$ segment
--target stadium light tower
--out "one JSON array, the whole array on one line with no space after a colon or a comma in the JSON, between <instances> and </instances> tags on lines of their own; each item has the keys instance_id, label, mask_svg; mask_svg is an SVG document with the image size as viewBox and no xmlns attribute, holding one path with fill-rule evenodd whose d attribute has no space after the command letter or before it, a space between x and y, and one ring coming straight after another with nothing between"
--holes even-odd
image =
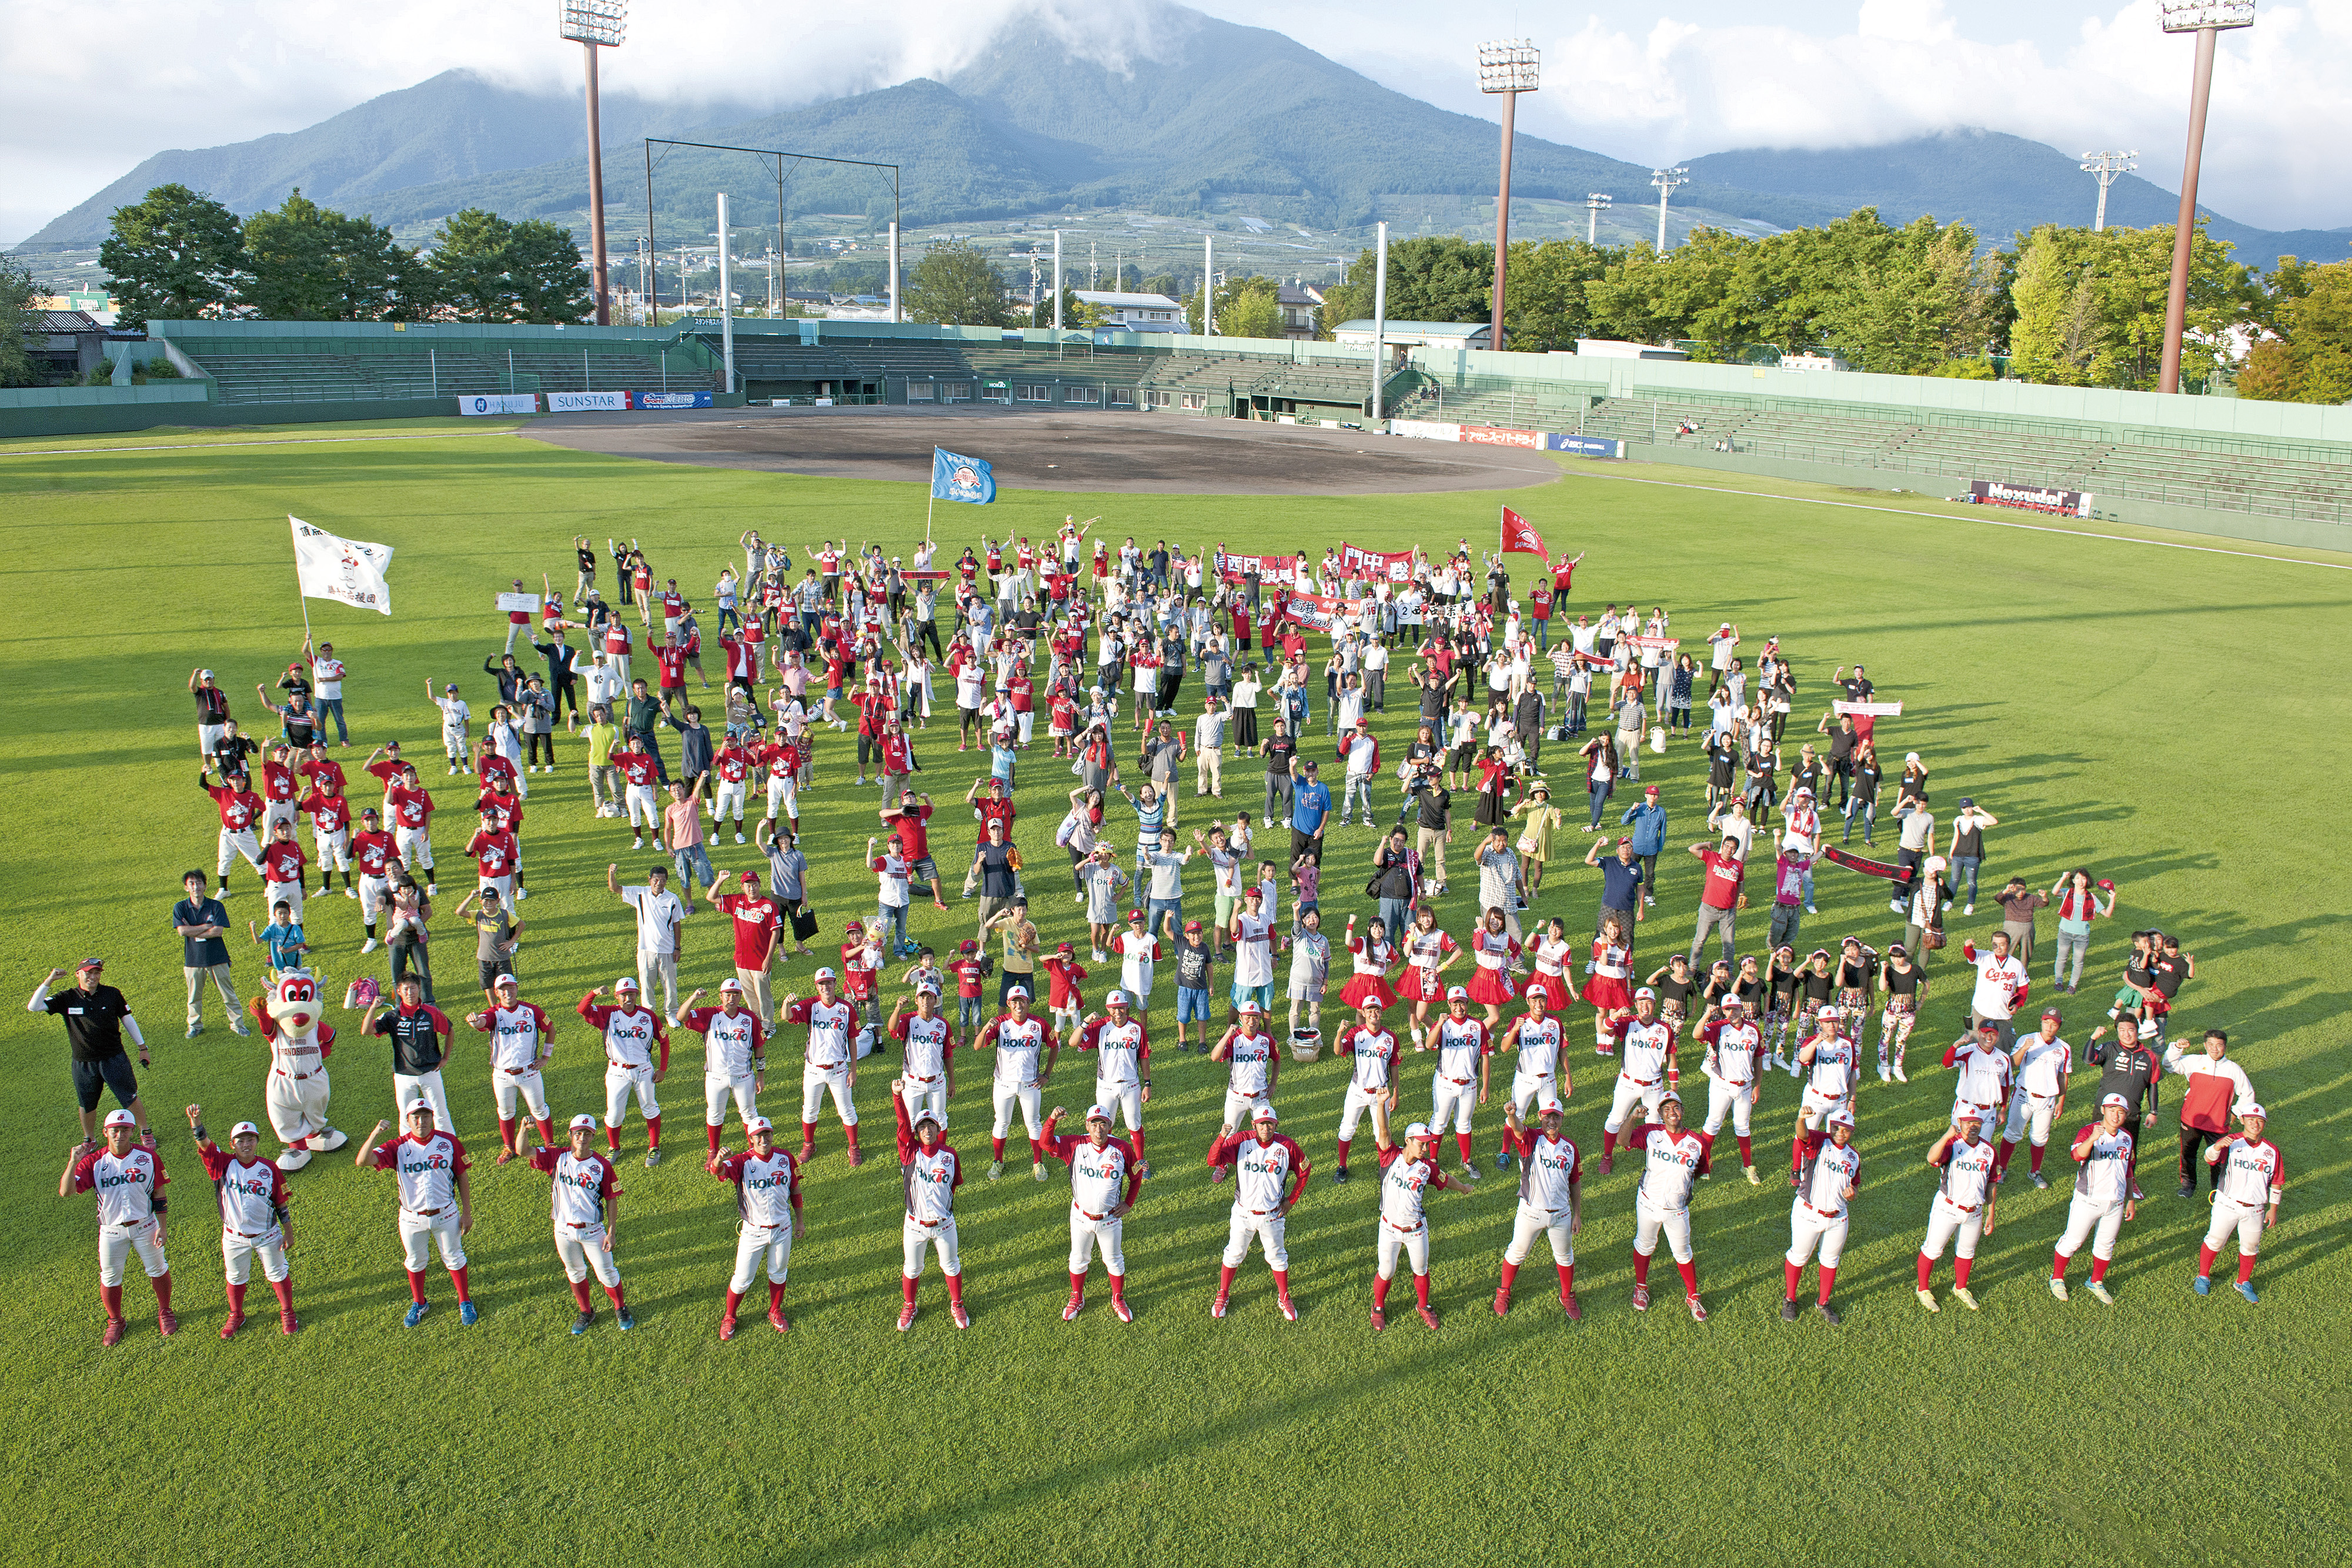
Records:
<instances>
[{"instance_id":1,"label":"stadium light tower","mask_svg":"<svg viewBox=\"0 0 2352 1568\"><path fill-rule=\"evenodd\" d=\"M1678 166L1654 170L1651 183L1659 190L1658 225L1656 248L1662 256L1666 249L1666 217L1669 196L1674 190L1688 183L1688 169Z\"/></svg>"},{"instance_id":2,"label":"stadium light tower","mask_svg":"<svg viewBox=\"0 0 2352 1568\"><path fill-rule=\"evenodd\" d=\"M621 45L625 32L625 0L560 0L560 33L562 37L582 43L585 58L585 93L592 267L595 324L610 326L607 255L601 155L598 49Z\"/></svg>"},{"instance_id":3,"label":"stadium light tower","mask_svg":"<svg viewBox=\"0 0 2352 1568\"><path fill-rule=\"evenodd\" d=\"M1539 54L1528 39L1495 41L1479 46L1478 76L1481 92L1503 99L1499 187L1494 279L1491 307L1490 347L1498 350L1505 347L1504 327L1508 215L1516 99L1519 93L1537 91L1539 85Z\"/></svg>"},{"instance_id":4,"label":"stadium light tower","mask_svg":"<svg viewBox=\"0 0 2352 1568\"><path fill-rule=\"evenodd\" d=\"M1588 194L1586 204L1588 210L1588 246L1597 245L1597 220L1601 213L1609 209L1612 204L1612 197L1608 193L1594 193Z\"/></svg>"},{"instance_id":5,"label":"stadium light tower","mask_svg":"<svg viewBox=\"0 0 2352 1568\"><path fill-rule=\"evenodd\" d=\"M2219 30L2250 26L2254 20L2255 0L2163 0L2161 26L2166 33L2195 32L2197 38L2189 118L2158 391L2169 393L2178 392L2201 150Z\"/></svg>"},{"instance_id":6,"label":"stadium light tower","mask_svg":"<svg viewBox=\"0 0 2352 1568\"><path fill-rule=\"evenodd\" d=\"M2137 168L2137 151L2129 152L2087 152L2082 155L2081 170L2094 173L2098 182L2098 195L2095 219L2095 233L2103 232L2109 189L2116 180Z\"/></svg>"}]
</instances>

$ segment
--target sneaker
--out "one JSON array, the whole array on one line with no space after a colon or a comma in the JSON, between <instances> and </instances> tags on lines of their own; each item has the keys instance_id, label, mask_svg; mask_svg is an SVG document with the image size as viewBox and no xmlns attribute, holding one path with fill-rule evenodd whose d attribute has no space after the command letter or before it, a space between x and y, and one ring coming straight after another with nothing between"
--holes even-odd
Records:
<instances>
[{"instance_id":1,"label":"sneaker","mask_svg":"<svg viewBox=\"0 0 2352 1568\"><path fill-rule=\"evenodd\" d=\"M1815 1309L1818 1314L1832 1326L1839 1326L1843 1321L1842 1314L1828 1302L1819 1302Z\"/></svg>"},{"instance_id":2,"label":"sneaker","mask_svg":"<svg viewBox=\"0 0 2352 1568\"><path fill-rule=\"evenodd\" d=\"M106 1321L102 1335L102 1346L112 1347L120 1343L126 1331L126 1321L120 1317L110 1317Z\"/></svg>"},{"instance_id":3,"label":"sneaker","mask_svg":"<svg viewBox=\"0 0 2352 1568\"><path fill-rule=\"evenodd\" d=\"M245 1323L245 1315L240 1312L233 1312L222 1328L219 1337L225 1341L233 1338Z\"/></svg>"},{"instance_id":4,"label":"sneaker","mask_svg":"<svg viewBox=\"0 0 2352 1568\"><path fill-rule=\"evenodd\" d=\"M1045 1165L1041 1161L1033 1162L1033 1178L1042 1184L1047 1180L1047 1174Z\"/></svg>"},{"instance_id":5,"label":"sneaker","mask_svg":"<svg viewBox=\"0 0 2352 1568\"><path fill-rule=\"evenodd\" d=\"M1973 904L1971 903L1966 905L1964 909L1964 915L1973 915ZM1811 909L1808 906L1808 913L1812 913Z\"/></svg>"},{"instance_id":6,"label":"sneaker","mask_svg":"<svg viewBox=\"0 0 2352 1568\"><path fill-rule=\"evenodd\" d=\"M767 1315L767 1320L772 1328L779 1333L789 1333L790 1323L782 1312L781 1306L771 1308Z\"/></svg>"},{"instance_id":7,"label":"sneaker","mask_svg":"<svg viewBox=\"0 0 2352 1568\"><path fill-rule=\"evenodd\" d=\"M429 881L426 886L426 894L428 898L437 897L437 883Z\"/></svg>"},{"instance_id":8,"label":"sneaker","mask_svg":"<svg viewBox=\"0 0 2352 1568\"><path fill-rule=\"evenodd\" d=\"M1693 1294L1686 1297L1686 1303L1693 1320L1701 1322L1706 1321L1708 1314L1699 1296Z\"/></svg>"},{"instance_id":9,"label":"sneaker","mask_svg":"<svg viewBox=\"0 0 2352 1568\"><path fill-rule=\"evenodd\" d=\"M745 835L739 831L734 834L734 841L738 844L741 844L747 841Z\"/></svg>"},{"instance_id":10,"label":"sneaker","mask_svg":"<svg viewBox=\"0 0 2352 1568\"><path fill-rule=\"evenodd\" d=\"M903 1305L897 1324L898 1330L904 1332L913 1324L917 1317L917 1307L912 1301Z\"/></svg>"},{"instance_id":11,"label":"sneaker","mask_svg":"<svg viewBox=\"0 0 2352 1568\"><path fill-rule=\"evenodd\" d=\"M467 1327L474 1326L478 1318L478 1312L475 1303L466 1300L459 1304L459 1312L461 1324Z\"/></svg>"},{"instance_id":12,"label":"sneaker","mask_svg":"<svg viewBox=\"0 0 2352 1568\"><path fill-rule=\"evenodd\" d=\"M2104 1304L2113 1305L2113 1298L2102 1281L2094 1280L2086 1287L2091 1295Z\"/></svg>"},{"instance_id":13,"label":"sneaker","mask_svg":"<svg viewBox=\"0 0 2352 1568\"><path fill-rule=\"evenodd\" d=\"M1475 1182L1482 1179L1482 1175L1474 1163L1465 1162L1461 1167L1460 1174L1465 1180Z\"/></svg>"},{"instance_id":14,"label":"sneaker","mask_svg":"<svg viewBox=\"0 0 2352 1568\"><path fill-rule=\"evenodd\" d=\"M233 897L233 891L229 888L225 886L218 889L215 894L215 898L225 902Z\"/></svg>"},{"instance_id":15,"label":"sneaker","mask_svg":"<svg viewBox=\"0 0 2352 1568\"><path fill-rule=\"evenodd\" d=\"M1646 1284L1637 1284L1634 1288L1632 1304L1636 1312L1646 1312L1650 1304L1650 1292Z\"/></svg>"},{"instance_id":16,"label":"sneaker","mask_svg":"<svg viewBox=\"0 0 2352 1568\"><path fill-rule=\"evenodd\" d=\"M2199 1275L2193 1281L2192 1289L2200 1297L2209 1295L2210 1288L2210 1276Z\"/></svg>"},{"instance_id":17,"label":"sneaker","mask_svg":"<svg viewBox=\"0 0 2352 1568\"><path fill-rule=\"evenodd\" d=\"M1119 1296L1114 1296L1111 1304L1112 1312L1123 1322L1132 1322L1134 1316L1133 1309Z\"/></svg>"},{"instance_id":18,"label":"sneaker","mask_svg":"<svg viewBox=\"0 0 2352 1568\"><path fill-rule=\"evenodd\" d=\"M950 1303L950 1312L951 1321L957 1329L965 1330L971 1326L971 1318L963 1304L960 1301Z\"/></svg>"},{"instance_id":19,"label":"sneaker","mask_svg":"<svg viewBox=\"0 0 2352 1568\"><path fill-rule=\"evenodd\" d=\"M1905 1072L1901 1062L1897 1061L1894 1065L1892 1070L1895 1082L1902 1083L1907 1083L1907 1078Z\"/></svg>"},{"instance_id":20,"label":"sneaker","mask_svg":"<svg viewBox=\"0 0 2352 1568\"><path fill-rule=\"evenodd\" d=\"M291 1335L299 1332L299 1322L295 1313L289 1309L282 1309L279 1315L280 1319L281 1334Z\"/></svg>"},{"instance_id":21,"label":"sneaker","mask_svg":"<svg viewBox=\"0 0 2352 1568\"><path fill-rule=\"evenodd\" d=\"M1507 1316L1509 1309L1510 1301L1510 1292L1507 1287L1498 1287L1493 1299L1493 1310L1497 1317Z\"/></svg>"},{"instance_id":22,"label":"sneaker","mask_svg":"<svg viewBox=\"0 0 2352 1568\"><path fill-rule=\"evenodd\" d=\"M404 1317L404 1326L413 1328L424 1320L429 1310L429 1302L418 1301L410 1304Z\"/></svg>"},{"instance_id":23,"label":"sneaker","mask_svg":"<svg viewBox=\"0 0 2352 1568\"><path fill-rule=\"evenodd\" d=\"M1581 1322L1581 1311L1580 1304L1572 1291L1560 1296L1560 1302L1565 1314L1571 1322Z\"/></svg>"},{"instance_id":24,"label":"sneaker","mask_svg":"<svg viewBox=\"0 0 2352 1568\"><path fill-rule=\"evenodd\" d=\"M1416 1312L1428 1329L1434 1330L1439 1327L1439 1320L1433 1308L1425 1305L1416 1305Z\"/></svg>"},{"instance_id":25,"label":"sneaker","mask_svg":"<svg viewBox=\"0 0 2352 1568\"><path fill-rule=\"evenodd\" d=\"M656 1147L652 1147L647 1150L643 1163L646 1168L652 1168L657 1166L661 1162L662 1155L660 1150Z\"/></svg>"},{"instance_id":26,"label":"sneaker","mask_svg":"<svg viewBox=\"0 0 2352 1568\"><path fill-rule=\"evenodd\" d=\"M1812 904L1809 904L1804 906L1805 913L1809 915L1813 915L1818 914L1818 909Z\"/></svg>"},{"instance_id":27,"label":"sneaker","mask_svg":"<svg viewBox=\"0 0 2352 1568\"><path fill-rule=\"evenodd\" d=\"M863 1165L864 1157L860 1149L853 1145L847 1152L847 1164L854 1168Z\"/></svg>"},{"instance_id":28,"label":"sneaker","mask_svg":"<svg viewBox=\"0 0 2352 1568\"><path fill-rule=\"evenodd\" d=\"M1063 1321L1067 1322L1073 1321L1083 1311L1084 1300L1080 1295L1073 1294L1066 1303L1062 1315Z\"/></svg>"},{"instance_id":29,"label":"sneaker","mask_svg":"<svg viewBox=\"0 0 2352 1568\"><path fill-rule=\"evenodd\" d=\"M1924 1309L1930 1313L1939 1313L1940 1307L1932 1290L1922 1288L1916 1291L1916 1296Z\"/></svg>"},{"instance_id":30,"label":"sneaker","mask_svg":"<svg viewBox=\"0 0 2352 1568\"><path fill-rule=\"evenodd\" d=\"M1604 1176L1611 1175L1613 1167L1613 1155L1604 1155L1601 1167L1601 1175Z\"/></svg>"},{"instance_id":31,"label":"sneaker","mask_svg":"<svg viewBox=\"0 0 2352 1568\"><path fill-rule=\"evenodd\" d=\"M584 1335L593 1322L593 1312L584 1310L577 1313L570 1333L574 1336Z\"/></svg>"},{"instance_id":32,"label":"sneaker","mask_svg":"<svg viewBox=\"0 0 2352 1568\"><path fill-rule=\"evenodd\" d=\"M1892 1082L1891 1070L1885 1065L1881 1065L1878 1069L1878 1079L1883 1083Z\"/></svg>"},{"instance_id":33,"label":"sneaker","mask_svg":"<svg viewBox=\"0 0 2352 1568\"><path fill-rule=\"evenodd\" d=\"M1506 1148L1497 1155L1495 1167L1498 1175L1507 1172L1511 1168L1513 1157L1511 1150Z\"/></svg>"},{"instance_id":34,"label":"sneaker","mask_svg":"<svg viewBox=\"0 0 2352 1568\"><path fill-rule=\"evenodd\" d=\"M2176 1193L2176 1198L2190 1198L2193 1195L2193 1187L2192 1184L2185 1182L2180 1184Z\"/></svg>"},{"instance_id":35,"label":"sneaker","mask_svg":"<svg viewBox=\"0 0 2352 1568\"><path fill-rule=\"evenodd\" d=\"M191 1025L187 1030L185 1038L192 1040L201 1035L204 1031L202 1024Z\"/></svg>"},{"instance_id":36,"label":"sneaker","mask_svg":"<svg viewBox=\"0 0 2352 1568\"><path fill-rule=\"evenodd\" d=\"M1752 1186L1760 1186L1760 1179L1756 1169L1751 1164L1743 1167L1744 1173L1748 1183Z\"/></svg>"},{"instance_id":37,"label":"sneaker","mask_svg":"<svg viewBox=\"0 0 2352 1568\"><path fill-rule=\"evenodd\" d=\"M354 888L347 887L343 892L344 896L348 899L356 900L357 895Z\"/></svg>"},{"instance_id":38,"label":"sneaker","mask_svg":"<svg viewBox=\"0 0 2352 1568\"><path fill-rule=\"evenodd\" d=\"M1334 1171L1332 1179L1335 1184L1343 1185L1349 1181L1349 1174L1346 1166L1339 1166Z\"/></svg>"},{"instance_id":39,"label":"sneaker","mask_svg":"<svg viewBox=\"0 0 2352 1568\"><path fill-rule=\"evenodd\" d=\"M1386 1319L1384 1311L1376 1307L1370 1312L1370 1323L1371 1328L1377 1332L1385 1330Z\"/></svg>"},{"instance_id":40,"label":"sneaker","mask_svg":"<svg viewBox=\"0 0 2352 1568\"><path fill-rule=\"evenodd\" d=\"M1290 1297L1285 1293L1278 1295L1277 1307L1286 1321L1295 1322L1298 1316L1297 1309Z\"/></svg>"},{"instance_id":41,"label":"sneaker","mask_svg":"<svg viewBox=\"0 0 2352 1568\"><path fill-rule=\"evenodd\" d=\"M2249 1305L2258 1304L2260 1299L2250 1281L2235 1281L2232 1287Z\"/></svg>"},{"instance_id":42,"label":"sneaker","mask_svg":"<svg viewBox=\"0 0 2352 1568\"><path fill-rule=\"evenodd\" d=\"M616 1310L617 1327L625 1333L635 1329L635 1322L633 1312L627 1307L622 1307Z\"/></svg>"},{"instance_id":43,"label":"sneaker","mask_svg":"<svg viewBox=\"0 0 2352 1568\"><path fill-rule=\"evenodd\" d=\"M988 1179L994 1181L1002 1178L1004 1169L1004 1162L1001 1160L996 1160L992 1162L987 1174Z\"/></svg>"},{"instance_id":44,"label":"sneaker","mask_svg":"<svg viewBox=\"0 0 2352 1568\"><path fill-rule=\"evenodd\" d=\"M1210 1311L1213 1319L1222 1319L1226 1315L1229 1305L1229 1298L1226 1293L1219 1292L1213 1300Z\"/></svg>"},{"instance_id":45,"label":"sneaker","mask_svg":"<svg viewBox=\"0 0 2352 1568\"><path fill-rule=\"evenodd\" d=\"M1965 1287L1956 1286L1951 1292L1953 1299L1960 1302L1964 1307L1972 1312L1979 1311L1979 1304L1970 1291Z\"/></svg>"},{"instance_id":46,"label":"sneaker","mask_svg":"<svg viewBox=\"0 0 2352 1568\"><path fill-rule=\"evenodd\" d=\"M2050 1291L2053 1297L2062 1301L2069 1301L2069 1294L2065 1282L2061 1279L2053 1278L2049 1281Z\"/></svg>"},{"instance_id":47,"label":"sneaker","mask_svg":"<svg viewBox=\"0 0 2352 1568\"><path fill-rule=\"evenodd\" d=\"M2038 1189L2046 1189L2051 1184L2039 1171L2030 1173L2030 1178L2033 1186Z\"/></svg>"},{"instance_id":48,"label":"sneaker","mask_svg":"<svg viewBox=\"0 0 2352 1568\"><path fill-rule=\"evenodd\" d=\"M1785 1323L1795 1323L1800 1318L1800 1310L1795 1300L1784 1300L1780 1309L1779 1315L1780 1321Z\"/></svg>"},{"instance_id":49,"label":"sneaker","mask_svg":"<svg viewBox=\"0 0 2352 1568\"><path fill-rule=\"evenodd\" d=\"M232 1032L242 1038L250 1038L254 1030L239 1019L233 1019L229 1021Z\"/></svg>"},{"instance_id":50,"label":"sneaker","mask_svg":"<svg viewBox=\"0 0 2352 1568\"><path fill-rule=\"evenodd\" d=\"M813 1161L815 1155L814 1145L811 1143L801 1145L795 1156L795 1163L803 1166Z\"/></svg>"}]
</instances>

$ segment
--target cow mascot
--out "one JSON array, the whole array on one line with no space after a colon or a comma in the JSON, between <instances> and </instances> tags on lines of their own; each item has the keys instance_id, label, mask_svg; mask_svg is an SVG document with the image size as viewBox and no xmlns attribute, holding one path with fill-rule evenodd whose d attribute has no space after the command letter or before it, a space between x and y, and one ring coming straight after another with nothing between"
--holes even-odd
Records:
<instances>
[{"instance_id":1,"label":"cow mascot","mask_svg":"<svg viewBox=\"0 0 2352 1568\"><path fill-rule=\"evenodd\" d=\"M297 969L279 974L269 989L248 1004L253 1017L271 1051L271 1062L266 1087L266 1106L270 1124L286 1147L276 1162L281 1172L292 1172L310 1163L313 1154L342 1147L347 1135L331 1126L328 1120L330 1084L325 1064L336 1035L324 1022L319 979L308 971Z\"/></svg>"}]
</instances>

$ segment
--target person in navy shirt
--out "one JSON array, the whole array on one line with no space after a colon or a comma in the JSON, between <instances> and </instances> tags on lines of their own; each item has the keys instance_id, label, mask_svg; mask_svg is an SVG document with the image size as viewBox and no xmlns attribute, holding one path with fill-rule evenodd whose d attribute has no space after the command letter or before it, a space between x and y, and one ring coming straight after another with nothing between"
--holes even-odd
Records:
<instances>
[{"instance_id":1,"label":"person in navy shirt","mask_svg":"<svg viewBox=\"0 0 2352 1568\"><path fill-rule=\"evenodd\" d=\"M1330 791L1318 778L1318 764L1310 759L1304 764L1305 779L1293 791L1291 822L1292 831L1291 857L1294 864L1302 854L1311 859L1319 866L1322 853L1324 827L1332 805Z\"/></svg>"}]
</instances>

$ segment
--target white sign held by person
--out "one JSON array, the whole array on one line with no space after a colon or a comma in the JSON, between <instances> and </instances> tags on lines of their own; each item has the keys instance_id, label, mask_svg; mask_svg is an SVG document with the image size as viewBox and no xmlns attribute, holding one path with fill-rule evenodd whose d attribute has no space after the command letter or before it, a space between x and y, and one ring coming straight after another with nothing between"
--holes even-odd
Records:
<instances>
[{"instance_id":1,"label":"white sign held by person","mask_svg":"<svg viewBox=\"0 0 2352 1568\"><path fill-rule=\"evenodd\" d=\"M1900 716L1904 705L1899 701L1889 703L1861 703L1840 700L1832 703L1833 713L1841 716Z\"/></svg>"},{"instance_id":2,"label":"white sign held by person","mask_svg":"<svg viewBox=\"0 0 2352 1568\"><path fill-rule=\"evenodd\" d=\"M326 599L389 615L391 612L385 575L394 554L392 546L346 539L316 528L289 515L300 595Z\"/></svg>"},{"instance_id":3,"label":"white sign held by person","mask_svg":"<svg viewBox=\"0 0 2352 1568\"><path fill-rule=\"evenodd\" d=\"M500 612L517 612L535 613L542 608L541 596L525 592L502 592L497 595L497 611Z\"/></svg>"}]
</instances>

